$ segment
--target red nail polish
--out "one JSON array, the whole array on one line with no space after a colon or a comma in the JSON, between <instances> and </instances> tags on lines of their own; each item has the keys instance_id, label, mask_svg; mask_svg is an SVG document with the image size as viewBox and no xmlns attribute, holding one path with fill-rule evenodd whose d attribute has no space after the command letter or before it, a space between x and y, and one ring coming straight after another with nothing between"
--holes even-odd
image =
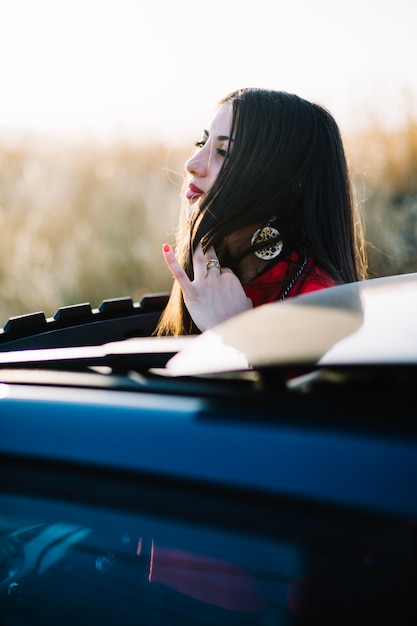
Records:
<instances>
[{"instance_id":1,"label":"red nail polish","mask_svg":"<svg viewBox=\"0 0 417 626\"><path fill-rule=\"evenodd\" d=\"M168 244L164 244L163 246L163 250L166 252L170 251L171 249L170 245Z\"/></svg>"}]
</instances>

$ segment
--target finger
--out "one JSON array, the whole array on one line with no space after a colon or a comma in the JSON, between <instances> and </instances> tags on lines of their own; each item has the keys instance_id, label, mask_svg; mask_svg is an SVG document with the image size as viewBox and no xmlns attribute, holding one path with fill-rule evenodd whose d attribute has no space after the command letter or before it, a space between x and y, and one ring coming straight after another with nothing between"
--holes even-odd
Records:
<instances>
[{"instance_id":1,"label":"finger","mask_svg":"<svg viewBox=\"0 0 417 626\"><path fill-rule=\"evenodd\" d=\"M211 247L207 248L205 255L206 260L213 259L218 259L214 246L209 246Z\"/></svg>"},{"instance_id":2,"label":"finger","mask_svg":"<svg viewBox=\"0 0 417 626\"><path fill-rule=\"evenodd\" d=\"M170 271L174 277L178 282L180 286L183 291L189 289L191 282L188 277L188 276L182 267L178 262L176 258L175 254L172 248L169 244L164 244L162 247L163 256L166 263Z\"/></svg>"},{"instance_id":3,"label":"finger","mask_svg":"<svg viewBox=\"0 0 417 626\"><path fill-rule=\"evenodd\" d=\"M197 281L206 277L207 271L205 263L205 257L201 243L199 243L196 248L193 257L193 261L194 279Z\"/></svg>"}]
</instances>

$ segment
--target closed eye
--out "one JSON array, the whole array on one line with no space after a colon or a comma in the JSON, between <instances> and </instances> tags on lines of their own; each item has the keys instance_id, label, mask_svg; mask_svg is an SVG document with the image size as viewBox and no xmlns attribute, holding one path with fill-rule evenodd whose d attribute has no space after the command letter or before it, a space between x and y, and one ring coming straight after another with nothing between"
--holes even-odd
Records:
<instances>
[{"instance_id":1,"label":"closed eye","mask_svg":"<svg viewBox=\"0 0 417 626\"><path fill-rule=\"evenodd\" d=\"M229 151L223 148L216 148L216 153L223 158L227 156L228 152ZM203 139L198 141L193 145L197 148L201 148L200 149L204 147L206 143L206 140Z\"/></svg>"}]
</instances>

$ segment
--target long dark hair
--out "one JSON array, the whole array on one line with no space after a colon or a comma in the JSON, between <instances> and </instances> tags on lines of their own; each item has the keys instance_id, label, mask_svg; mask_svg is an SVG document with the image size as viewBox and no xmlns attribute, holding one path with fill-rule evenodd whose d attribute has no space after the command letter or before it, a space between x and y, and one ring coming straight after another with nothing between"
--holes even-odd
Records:
<instances>
[{"instance_id":1,"label":"long dark hair","mask_svg":"<svg viewBox=\"0 0 417 626\"><path fill-rule=\"evenodd\" d=\"M269 263L268 267L295 250L307 249L314 258L315 264L332 278L337 285L366 278L366 256L361 221L354 201L351 181L340 131L332 115L322 107L290 93L253 88L234 91L219 102L219 107L230 102L233 107L231 135L234 139L232 150L226 159L214 184L203 200L198 211L188 218L183 207L177 234L177 258L192 279L192 256L197 244L201 241L204 249L211 245L215 247L221 264L232 268L238 274L238 262L244 256L253 252L254 248L249 242L237 260L222 257L222 242L226 236L246 226L268 222L274 215L284 244L281 256ZM189 334L197 331L184 304L179 286L175 283L169 301L160 321L157 334Z\"/></svg>"}]
</instances>

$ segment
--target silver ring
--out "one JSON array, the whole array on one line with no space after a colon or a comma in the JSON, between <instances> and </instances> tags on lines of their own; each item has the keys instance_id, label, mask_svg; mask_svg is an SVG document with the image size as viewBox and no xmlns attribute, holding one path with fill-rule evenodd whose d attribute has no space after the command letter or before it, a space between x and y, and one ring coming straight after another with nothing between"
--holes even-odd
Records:
<instances>
[{"instance_id":1,"label":"silver ring","mask_svg":"<svg viewBox=\"0 0 417 626\"><path fill-rule=\"evenodd\" d=\"M209 269L213 267L217 267L215 268L221 269L221 266L218 260L219 259L212 258L207 260L206 261L206 268Z\"/></svg>"}]
</instances>

